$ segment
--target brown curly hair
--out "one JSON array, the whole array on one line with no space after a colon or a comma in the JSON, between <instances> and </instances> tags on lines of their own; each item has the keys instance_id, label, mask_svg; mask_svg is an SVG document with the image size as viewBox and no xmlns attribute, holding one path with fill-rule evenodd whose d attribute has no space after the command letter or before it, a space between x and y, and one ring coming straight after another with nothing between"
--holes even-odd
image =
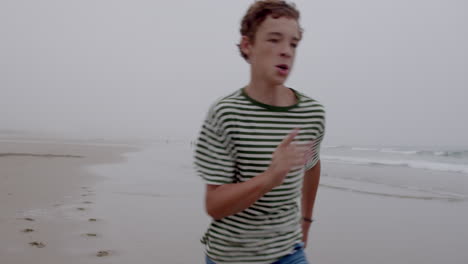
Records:
<instances>
[{"instance_id":1,"label":"brown curly hair","mask_svg":"<svg viewBox=\"0 0 468 264\"><path fill-rule=\"evenodd\" d=\"M253 44L257 30L263 21L270 15L274 18L278 18L283 17L291 18L299 21L300 14L295 5L282 0L258 0L250 6L243 18L241 22L241 26L240 31L241 36L246 36ZM242 57L247 60L248 56L241 49L240 44L237 44ZM303 28L299 28L302 37Z\"/></svg>"}]
</instances>

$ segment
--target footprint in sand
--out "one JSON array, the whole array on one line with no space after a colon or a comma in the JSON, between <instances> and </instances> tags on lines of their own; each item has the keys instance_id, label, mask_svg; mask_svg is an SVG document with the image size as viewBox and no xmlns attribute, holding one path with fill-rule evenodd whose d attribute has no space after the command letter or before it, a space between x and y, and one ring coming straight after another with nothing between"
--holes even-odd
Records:
<instances>
[{"instance_id":1,"label":"footprint in sand","mask_svg":"<svg viewBox=\"0 0 468 264\"><path fill-rule=\"evenodd\" d=\"M110 255L110 251L108 250L100 250L102 251L98 251L96 255L98 257L103 257L108 256Z\"/></svg>"},{"instance_id":2,"label":"footprint in sand","mask_svg":"<svg viewBox=\"0 0 468 264\"><path fill-rule=\"evenodd\" d=\"M42 242L39 242L36 241L28 243L32 246L34 246L38 248L44 248L45 246L46 245Z\"/></svg>"},{"instance_id":3,"label":"footprint in sand","mask_svg":"<svg viewBox=\"0 0 468 264\"><path fill-rule=\"evenodd\" d=\"M87 192L88 195L93 194L94 191L88 187L82 187L83 190Z\"/></svg>"},{"instance_id":4,"label":"footprint in sand","mask_svg":"<svg viewBox=\"0 0 468 264\"><path fill-rule=\"evenodd\" d=\"M23 233L27 233L34 232L34 229L28 228L22 230Z\"/></svg>"},{"instance_id":5,"label":"footprint in sand","mask_svg":"<svg viewBox=\"0 0 468 264\"><path fill-rule=\"evenodd\" d=\"M82 235L85 235L83 236L90 237L95 237L99 236L95 233L87 233Z\"/></svg>"}]
</instances>

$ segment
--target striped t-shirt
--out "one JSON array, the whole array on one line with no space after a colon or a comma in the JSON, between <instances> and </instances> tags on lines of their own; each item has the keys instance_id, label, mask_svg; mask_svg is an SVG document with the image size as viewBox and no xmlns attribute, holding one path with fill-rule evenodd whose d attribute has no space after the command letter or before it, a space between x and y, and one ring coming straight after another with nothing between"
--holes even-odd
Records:
<instances>
[{"instance_id":1,"label":"striped t-shirt","mask_svg":"<svg viewBox=\"0 0 468 264\"><path fill-rule=\"evenodd\" d=\"M324 134L325 122L325 114L323 106L316 101L294 90L297 100L295 105L284 107L267 105L250 98L242 88L217 101L212 105L204 122L197 142L194 161L197 172L207 184L220 185L247 181L265 171L270 164L273 152L284 138L295 128L301 128L294 141L296 145L313 142L312 146L314 155L308 160L305 167L290 171L281 185L274 188L248 208L236 214L212 221L202 240L205 245L206 254L217 263L271 263L284 256L292 253L294 245L302 240L301 215L298 202L301 192L304 171L313 167L319 161L319 148Z\"/></svg>"}]
</instances>

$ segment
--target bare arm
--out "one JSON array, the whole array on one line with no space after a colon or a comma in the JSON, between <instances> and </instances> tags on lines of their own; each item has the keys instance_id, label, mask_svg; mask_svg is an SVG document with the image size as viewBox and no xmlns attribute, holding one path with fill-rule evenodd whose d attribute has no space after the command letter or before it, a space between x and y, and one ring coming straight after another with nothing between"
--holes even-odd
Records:
<instances>
[{"instance_id":1,"label":"bare arm","mask_svg":"<svg viewBox=\"0 0 468 264\"><path fill-rule=\"evenodd\" d=\"M219 219L239 212L249 207L274 187L271 180L268 179L272 177L271 172L267 171L245 182L239 183L219 185L206 185L206 189L205 204L207 212L213 219Z\"/></svg>"},{"instance_id":2,"label":"bare arm","mask_svg":"<svg viewBox=\"0 0 468 264\"><path fill-rule=\"evenodd\" d=\"M313 214L313 210L320 179L321 165L319 160L315 166L305 172L304 177L302 193L302 216L307 218L312 219ZM303 235L303 240L305 244L307 244L308 232L309 232L310 222L303 221L302 225Z\"/></svg>"},{"instance_id":3,"label":"bare arm","mask_svg":"<svg viewBox=\"0 0 468 264\"><path fill-rule=\"evenodd\" d=\"M296 129L281 142L273 154L272 163L266 171L245 182L220 185L207 185L205 200L205 205L207 213L216 220L239 212L247 208L260 199L263 195L282 183L288 172L294 167L299 166L303 166L305 162L305 150L295 146L292 142L294 138L298 133L298 129Z\"/></svg>"}]
</instances>

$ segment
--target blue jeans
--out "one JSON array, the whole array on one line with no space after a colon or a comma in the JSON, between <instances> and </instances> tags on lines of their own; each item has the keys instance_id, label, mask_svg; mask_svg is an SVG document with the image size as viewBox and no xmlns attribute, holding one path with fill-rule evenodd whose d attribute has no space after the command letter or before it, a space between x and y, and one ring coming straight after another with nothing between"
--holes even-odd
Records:
<instances>
[{"instance_id":1,"label":"blue jeans","mask_svg":"<svg viewBox=\"0 0 468 264\"><path fill-rule=\"evenodd\" d=\"M297 244L294 247L294 252L291 254L284 256L272 264L308 264L308 262L304 253L303 248L303 244L302 242ZM215 262L211 260L207 255L206 257L206 264L216 264Z\"/></svg>"}]
</instances>

